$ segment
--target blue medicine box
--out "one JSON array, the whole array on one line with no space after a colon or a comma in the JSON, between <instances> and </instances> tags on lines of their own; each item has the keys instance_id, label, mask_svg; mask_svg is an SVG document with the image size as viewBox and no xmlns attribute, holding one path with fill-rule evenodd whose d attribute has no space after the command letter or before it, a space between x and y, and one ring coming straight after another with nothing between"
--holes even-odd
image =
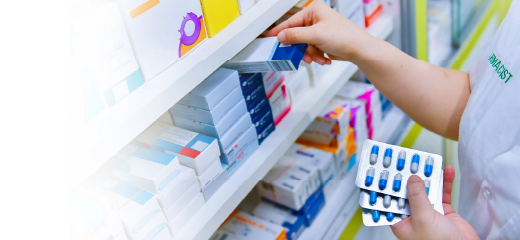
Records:
<instances>
[{"instance_id":1,"label":"blue medicine box","mask_svg":"<svg viewBox=\"0 0 520 240\"><path fill-rule=\"evenodd\" d=\"M241 74L239 75L240 83L241 88L244 95L248 94L255 88L259 85L263 85L263 78L261 73L249 73L245 74Z\"/></svg>"}]
</instances>

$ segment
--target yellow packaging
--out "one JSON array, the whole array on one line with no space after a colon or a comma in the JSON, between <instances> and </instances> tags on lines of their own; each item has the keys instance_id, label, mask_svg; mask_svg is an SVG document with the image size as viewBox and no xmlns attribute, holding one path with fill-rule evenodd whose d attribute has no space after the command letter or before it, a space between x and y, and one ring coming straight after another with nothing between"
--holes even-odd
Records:
<instances>
[{"instance_id":1,"label":"yellow packaging","mask_svg":"<svg viewBox=\"0 0 520 240\"><path fill-rule=\"evenodd\" d=\"M218 34L222 30L240 15L239 11L238 2L235 0L200 0L202 7L205 22L208 35L211 38Z\"/></svg>"}]
</instances>

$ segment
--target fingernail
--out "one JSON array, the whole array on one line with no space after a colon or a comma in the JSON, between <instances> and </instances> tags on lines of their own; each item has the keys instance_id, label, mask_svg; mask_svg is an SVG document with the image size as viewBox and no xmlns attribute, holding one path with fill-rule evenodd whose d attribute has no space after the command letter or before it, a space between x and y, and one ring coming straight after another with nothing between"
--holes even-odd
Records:
<instances>
[{"instance_id":1,"label":"fingernail","mask_svg":"<svg viewBox=\"0 0 520 240\"><path fill-rule=\"evenodd\" d=\"M408 182L416 182L423 181L421 178L415 175L411 176L408 180Z\"/></svg>"},{"instance_id":2,"label":"fingernail","mask_svg":"<svg viewBox=\"0 0 520 240\"><path fill-rule=\"evenodd\" d=\"M279 41L283 43L287 42L286 41L285 35L285 31L283 31L279 33L278 38L279 36Z\"/></svg>"}]
</instances>

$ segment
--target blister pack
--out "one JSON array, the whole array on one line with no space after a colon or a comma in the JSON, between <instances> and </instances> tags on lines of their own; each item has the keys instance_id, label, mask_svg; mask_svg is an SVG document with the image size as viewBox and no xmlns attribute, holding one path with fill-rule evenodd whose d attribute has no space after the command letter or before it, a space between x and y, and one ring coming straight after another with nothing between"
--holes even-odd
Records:
<instances>
[{"instance_id":1,"label":"blister pack","mask_svg":"<svg viewBox=\"0 0 520 240\"><path fill-rule=\"evenodd\" d=\"M360 188L401 198L407 199L407 181L410 176L416 175L425 181L429 199L432 204L436 202L439 191L442 175L442 156L435 154L420 151L401 147L371 140L365 140L362 151L356 181L356 185Z\"/></svg>"},{"instance_id":2,"label":"blister pack","mask_svg":"<svg viewBox=\"0 0 520 240\"><path fill-rule=\"evenodd\" d=\"M409 215L403 214L397 214L389 212L385 212L377 210L368 209L362 208L362 214L363 222L365 226L384 226L393 225L408 217L409 217Z\"/></svg>"}]
</instances>

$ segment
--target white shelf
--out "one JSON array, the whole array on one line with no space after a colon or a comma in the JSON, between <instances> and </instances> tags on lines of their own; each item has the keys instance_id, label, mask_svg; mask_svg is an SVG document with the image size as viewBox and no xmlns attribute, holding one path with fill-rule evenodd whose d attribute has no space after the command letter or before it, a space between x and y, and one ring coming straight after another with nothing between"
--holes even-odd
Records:
<instances>
[{"instance_id":1,"label":"white shelf","mask_svg":"<svg viewBox=\"0 0 520 240\"><path fill-rule=\"evenodd\" d=\"M381 129L375 135L373 139L376 141L385 142L391 144L399 144L398 141L411 120L402 110L395 106L391 106L391 108L383 120Z\"/></svg>"},{"instance_id":2,"label":"white shelf","mask_svg":"<svg viewBox=\"0 0 520 240\"><path fill-rule=\"evenodd\" d=\"M299 1L297 0L263 0L258 2L243 15L235 20L215 37L207 40L200 46L182 60L174 64L127 96L115 105L85 123L76 123L72 133L71 180L71 186L75 186L78 182L87 178L104 163L155 121L184 96L220 66L239 52L274 22Z\"/></svg>"},{"instance_id":3,"label":"white shelf","mask_svg":"<svg viewBox=\"0 0 520 240\"><path fill-rule=\"evenodd\" d=\"M173 239L208 239L221 224L246 196L274 165L326 105L339 89L338 86L343 86L357 70L356 66L348 62L334 62L317 86L308 91L301 101L296 104L268 138L263 143L260 147L212 197L190 220ZM388 16L383 16L367 31L377 37L383 39L387 38L393 30L392 18Z\"/></svg>"}]
</instances>

